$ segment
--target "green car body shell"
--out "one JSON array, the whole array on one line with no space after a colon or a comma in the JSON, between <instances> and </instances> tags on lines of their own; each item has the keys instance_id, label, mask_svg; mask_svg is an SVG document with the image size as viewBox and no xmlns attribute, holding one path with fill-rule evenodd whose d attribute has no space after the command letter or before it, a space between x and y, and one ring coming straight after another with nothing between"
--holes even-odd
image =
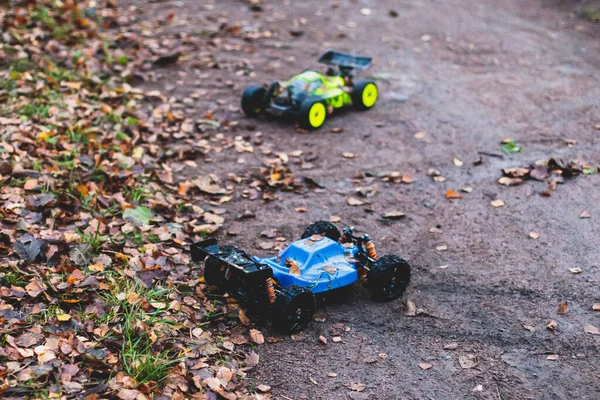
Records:
<instances>
[{"instance_id":1,"label":"green car body shell","mask_svg":"<svg viewBox=\"0 0 600 400\"><path fill-rule=\"evenodd\" d=\"M326 104L335 108L341 108L352 103L351 96L343 89L345 85L344 78L337 76L327 76L311 70L307 70L293 77L286 82L281 83L282 87L293 87L295 92L304 92L312 96L323 99Z\"/></svg>"}]
</instances>

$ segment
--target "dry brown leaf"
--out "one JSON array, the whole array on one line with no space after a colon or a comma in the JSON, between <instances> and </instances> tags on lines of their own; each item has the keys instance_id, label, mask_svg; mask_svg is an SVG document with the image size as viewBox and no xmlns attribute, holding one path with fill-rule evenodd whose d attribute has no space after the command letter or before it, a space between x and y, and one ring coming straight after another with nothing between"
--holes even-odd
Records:
<instances>
[{"instance_id":1,"label":"dry brown leaf","mask_svg":"<svg viewBox=\"0 0 600 400\"><path fill-rule=\"evenodd\" d=\"M259 345L264 343L265 340L263 335L259 330L255 329L250 329L249 333L251 338L254 343L259 344Z\"/></svg>"},{"instance_id":2,"label":"dry brown leaf","mask_svg":"<svg viewBox=\"0 0 600 400\"><path fill-rule=\"evenodd\" d=\"M579 217L582 219L592 218L590 217L592 216L591 213L589 211L584 210L580 213Z\"/></svg>"},{"instance_id":3,"label":"dry brown leaf","mask_svg":"<svg viewBox=\"0 0 600 400\"><path fill-rule=\"evenodd\" d=\"M473 354L466 354L468 355L463 355L459 356L459 363L462 369L469 369L474 367L477 366L478 362L477 357Z\"/></svg>"},{"instance_id":4,"label":"dry brown leaf","mask_svg":"<svg viewBox=\"0 0 600 400\"><path fill-rule=\"evenodd\" d=\"M383 214L382 217L388 219L396 219L401 218L405 216L405 213L404 213L400 211L388 211Z\"/></svg>"},{"instance_id":5,"label":"dry brown leaf","mask_svg":"<svg viewBox=\"0 0 600 400\"><path fill-rule=\"evenodd\" d=\"M584 271L582 269L578 267L573 267L575 268L570 268L569 271L573 274L580 274Z\"/></svg>"},{"instance_id":6,"label":"dry brown leaf","mask_svg":"<svg viewBox=\"0 0 600 400\"><path fill-rule=\"evenodd\" d=\"M587 322L584 326L584 332L589 334L596 335L600 335L600 329L599 329L595 326L592 325L588 323Z\"/></svg>"},{"instance_id":7,"label":"dry brown leaf","mask_svg":"<svg viewBox=\"0 0 600 400\"><path fill-rule=\"evenodd\" d=\"M496 208L501 207L503 207L505 203L502 200L499 199L491 201L491 205Z\"/></svg>"},{"instance_id":8,"label":"dry brown leaf","mask_svg":"<svg viewBox=\"0 0 600 400\"><path fill-rule=\"evenodd\" d=\"M417 314L417 308L414 302L413 302L409 300L406 302L405 315L408 316L416 316Z\"/></svg>"},{"instance_id":9,"label":"dry brown leaf","mask_svg":"<svg viewBox=\"0 0 600 400\"><path fill-rule=\"evenodd\" d=\"M360 200L353 197L349 197L347 200L348 204L352 206L356 206L363 205L364 203L364 202Z\"/></svg>"},{"instance_id":10,"label":"dry brown leaf","mask_svg":"<svg viewBox=\"0 0 600 400\"><path fill-rule=\"evenodd\" d=\"M560 303L557 308L557 313L562 314L567 314L569 310L568 304L565 300L565 302Z\"/></svg>"}]
</instances>

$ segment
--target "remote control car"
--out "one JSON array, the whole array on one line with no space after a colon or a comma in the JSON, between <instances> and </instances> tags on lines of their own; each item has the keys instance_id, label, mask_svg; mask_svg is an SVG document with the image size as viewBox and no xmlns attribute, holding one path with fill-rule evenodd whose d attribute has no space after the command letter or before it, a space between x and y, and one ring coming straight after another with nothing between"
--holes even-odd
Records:
<instances>
[{"instance_id":1,"label":"remote control car","mask_svg":"<svg viewBox=\"0 0 600 400\"><path fill-rule=\"evenodd\" d=\"M317 129L323 125L328 115L335 110L351 104L355 109L364 110L372 108L376 103L378 96L378 88L374 82L366 80L353 80L352 70L363 70L369 67L372 59L368 57L359 57L332 51L328 51L320 57L319 62L329 66L325 75L312 70L307 70L293 77L286 82L273 82L268 89L258 86L250 86L244 91L241 103L242 109L247 116L253 117L265 112L279 116L286 115L296 118L301 128L308 129ZM337 71L332 67L338 67Z\"/></svg>"},{"instance_id":2,"label":"remote control car","mask_svg":"<svg viewBox=\"0 0 600 400\"><path fill-rule=\"evenodd\" d=\"M299 240L292 243L277 256L264 258L250 256L245 252L229 245L220 246L215 239L208 239L191 245L191 253L193 261L204 261L204 277L206 283L227 292L256 309L265 311L270 315L273 326L281 331L294 332L304 329L312 318L315 308L315 295L349 285L361 279L366 279L366 284L376 300L393 300L402 295L409 284L411 272L409 264L394 254L378 257L375 247L368 235L355 236L352 228L345 228L342 236L336 226L327 221L318 221L308 226Z\"/></svg>"}]
</instances>

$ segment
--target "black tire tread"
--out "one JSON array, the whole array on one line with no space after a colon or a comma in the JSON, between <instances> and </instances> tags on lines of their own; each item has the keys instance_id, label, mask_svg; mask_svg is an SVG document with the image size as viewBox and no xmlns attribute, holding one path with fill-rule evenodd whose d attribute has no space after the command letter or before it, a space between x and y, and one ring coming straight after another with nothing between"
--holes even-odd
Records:
<instances>
[{"instance_id":1,"label":"black tire tread","mask_svg":"<svg viewBox=\"0 0 600 400\"><path fill-rule=\"evenodd\" d=\"M389 301L393 300L401 296L405 291L410 281L410 265L405 260L394 254L389 254L381 257L374 263L371 266L367 276L367 285L372 294L375 299ZM385 296L382 289L389 278L389 270L393 265L397 265L401 269L401 273L407 274L397 293L391 296Z\"/></svg>"},{"instance_id":2,"label":"black tire tread","mask_svg":"<svg viewBox=\"0 0 600 400\"><path fill-rule=\"evenodd\" d=\"M370 107L366 107L363 103L362 98L362 94L365 87L369 84L373 84L377 86L374 81L370 81L362 80L354 83L354 88L351 95L352 103L355 109L362 111L372 108L374 105Z\"/></svg>"},{"instance_id":3,"label":"black tire tread","mask_svg":"<svg viewBox=\"0 0 600 400\"><path fill-rule=\"evenodd\" d=\"M291 285L282 289L278 295L273 305L272 324L274 328L280 331L293 333L304 329L310 321L314 312L316 304L314 294L307 288L297 285ZM312 302L310 314L306 316L307 318L306 323L293 329L287 325L288 321L286 313L296 300L304 295L308 298L309 294Z\"/></svg>"},{"instance_id":4,"label":"black tire tread","mask_svg":"<svg viewBox=\"0 0 600 400\"><path fill-rule=\"evenodd\" d=\"M320 128L321 127L312 127L309 121L309 113L312 106L316 103L323 103L323 100L312 98L308 98L302 101L298 114L298 123L301 129L312 130ZM325 119L323 123L324 125L327 119L327 115ZM325 105L326 109L328 107Z\"/></svg>"},{"instance_id":5,"label":"black tire tread","mask_svg":"<svg viewBox=\"0 0 600 400\"><path fill-rule=\"evenodd\" d=\"M339 241L341 236L339 229L331 222L327 221L320 220L313 223L306 227L301 237L302 239L311 237L313 235L321 235L329 238L335 241Z\"/></svg>"}]
</instances>

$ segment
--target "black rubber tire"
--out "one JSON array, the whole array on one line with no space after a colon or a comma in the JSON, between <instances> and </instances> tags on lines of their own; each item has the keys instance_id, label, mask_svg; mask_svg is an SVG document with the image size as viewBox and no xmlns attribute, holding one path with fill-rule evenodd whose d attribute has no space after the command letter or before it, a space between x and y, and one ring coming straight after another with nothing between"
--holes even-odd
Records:
<instances>
[{"instance_id":1,"label":"black rubber tire","mask_svg":"<svg viewBox=\"0 0 600 400\"><path fill-rule=\"evenodd\" d=\"M351 94L352 103L355 109L362 111L372 108L376 103L375 103L369 107L365 106L362 98L364 89L368 84L372 84L376 86L375 82L369 81L356 81L353 90Z\"/></svg>"},{"instance_id":2,"label":"black rubber tire","mask_svg":"<svg viewBox=\"0 0 600 400\"><path fill-rule=\"evenodd\" d=\"M249 117L254 117L263 112L266 106L265 101L266 89L262 87L256 86L251 86L246 88L242 95L241 104L242 109L245 115Z\"/></svg>"},{"instance_id":3,"label":"black rubber tire","mask_svg":"<svg viewBox=\"0 0 600 400\"><path fill-rule=\"evenodd\" d=\"M314 130L320 128L326 122L327 118L327 105L321 100L317 100L313 98L309 98L304 100L303 100L300 106L298 114L298 125L303 129L310 130ZM325 118L322 124L318 126L312 126L309 119L309 116L312 106L317 103L320 103L324 105L325 109Z\"/></svg>"},{"instance_id":4,"label":"black rubber tire","mask_svg":"<svg viewBox=\"0 0 600 400\"><path fill-rule=\"evenodd\" d=\"M274 304L273 304L271 321L274 328L282 332L290 333L297 332L305 328L312 319L315 309L315 298L313 293L307 288L297 285L290 285L281 290L277 296Z\"/></svg>"},{"instance_id":5,"label":"black rubber tire","mask_svg":"<svg viewBox=\"0 0 600 400\"><path fill-rule=\"evenodd\" d=\"M390 301L398 298L404 293L410 281L411 270L409 264L401 258L393 254L391 255L385 255L377 260L370 268L367 275L367 285L373 296L376 300L385 301Z\"/></svg>"},{"instance_id":6,"label":"black rubber tire","mask_svg":"<svg viewBox=\"0 0 600 400\"><path fill-rule=\"evenodd\" d=\"M208 256L205 262L204 267L204 279L207 284L211 286L215 286L224 291L226 282L225 273L225 264L220 261L216 257ZM229 253L238 250L233 246L226 245L218 247L223 252L227 252Z\"/></svg>"},{"instance_id":7,"label":"black rubber tire","mask_svg":"<svg viewBox=\"0 0 600 400\"><path fill-rule=\"evenodd\" d=\"M341 236L340 232L336 226L332 223L328 221L321 221L323 220L312 223L308 226L304 231L301 237L302 239L311 237L313 235L319 235L327 237L335 241L339 241Z\"/></svg>"}]
</instances>

